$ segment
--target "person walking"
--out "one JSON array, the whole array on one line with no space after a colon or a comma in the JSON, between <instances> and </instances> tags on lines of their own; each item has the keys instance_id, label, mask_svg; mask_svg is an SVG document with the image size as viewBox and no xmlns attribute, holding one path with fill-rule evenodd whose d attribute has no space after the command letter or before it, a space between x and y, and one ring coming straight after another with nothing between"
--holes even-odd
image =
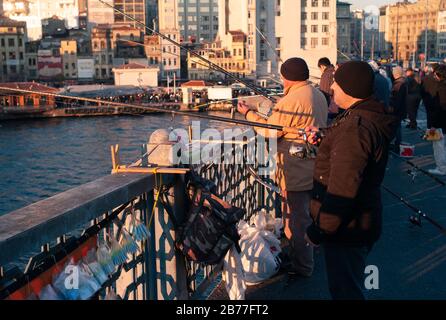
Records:
<instances>
[{"instance_id":1,"label":"person walking","mask_svg":"<svg viewBox=\"0 0 446 320\"><path fill-rule=\"evenodd\" d=\"M435 116L434 111L435 107L435 103L434 99L438 90L438 82L434 75L439 65L435 63L432 67L433 72L427 72L422 78L421 95L426 112L427 118L427 129L431 129L435 120Z\"/></svg>"},{"instance_id":2,"label":"person walking","mask_svg":"<svg viewBox=\"0 0 446 320\"><path fill-rule=\"evenodd\" d=\"M442 176L446 176L446 142L445 138L446 130L446 65L440 65L436 67L434 74L434 79L436 83L434 95L432 98L432 125L431 130L437 133L438 138L433 143L434 155L436 166L436 168L428 171L432 174Z\"/></svg>"},{"instance_id":3,"label":"person walking","mask_svg":"<svg viewBox=\"0 0 446 320\"><path fill-rule=\"evenodd\" d=\"M399 117L400 121L399 126L397 126L395 141L393 148L393 151L398 154L400 154L400 147L402 140L402 133L401 122L405 119L407 115L406 102L408 91L407 83L404 74L402 67L398 66L393 68L392 73L395 80L394 81L391 94L390 103L390 109L392 113Z\"/></svg>"},{"instance_id":4,"label":"person walking","mask_svg":"<svg viewBox=\"0 0 446 320\"><path fill-rule=\"evenodd\" d=\"M318 64L319 69L321 72L321 78L319 88L326 98L328 106L329 112L329 119L333 119L337 116L339 112L339 108L334 102L332 98L333 94L331 87L334 81L335 68L327 57L319 59Z\"/></svg>"},{"instance_id":5,"label":"person walking","mask_svg":"<svg viewBox=\"0 0 446 320\"><path fill-rule=\"evenodd\" d=\"M390 141L394 138L398 118L385 109L385 105L373 98L375 73L366 62L352 61L345 64L337 70L333 87L335 102L347 111L334 122L332 126L323 131L325 135L320 144L314 171L314 185L311 204L311 215L314 223L306 229L306 239L311 247L322 245L324 251L329 290L333 299L365 300L363 289L366 258L380 237L382 225L382 212L381 189L388 159ZM319 140L316 128L312 127L305 129L309 134L309 142L316 144Z\"/></svg>"},{"instance_id":6,"label":"person walking","mask_svg":"<svg viewBox=\"0 0 446 320\"><path fill-rule=\"evenodd\" d=\"M417 119L418 115L418 111L421 100L421 87L419 83L416 78L415 71L411 68L406 69L407 93L406 102L407 114L410 122L406 127L412 130L417 130L418 126Z\"/></svg>"},{"instance_id":7,"label":"person walking","mask_svg":"<svg viewBox=\"0 0 446 320\"><path fill-rule=\"evenodd\" d=\"M307 246L304 238L305 230L311 223L309 208L313 183L314 159L301 159L290 154L290 149L294 143L305 143L300 135L256 128L258 133L267 137L277 137L278 141L277 167L275 180L281 189L284 200L282 208L285 235L288 240L289 246L288 255L292 263L292 272L305 277L311 276L314 268L313 249ZM270 117L266 120L255 112L243 102L238 103L238 111L245 116L247 120L259 123L265 123L303 129L309 126L326 126L328 111L327 101L322 93L309 83L309 70L306 62L299 58L291 58L282 64L280 72L284 85L284 97L273 107Z\"/></svg>"}]
</instances>

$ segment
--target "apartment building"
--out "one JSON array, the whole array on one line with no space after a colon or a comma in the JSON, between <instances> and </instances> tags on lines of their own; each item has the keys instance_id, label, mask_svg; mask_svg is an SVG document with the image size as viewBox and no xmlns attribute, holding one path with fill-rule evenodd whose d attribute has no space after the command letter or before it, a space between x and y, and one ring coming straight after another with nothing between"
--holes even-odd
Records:
<instances>
[{"instance_id":1,"label":"apartment building","mask_svg":"<svg viewBox=\"0 0 446 320\"><path fill-rule=\"evenodd\" d=\"M26 25L24 22L20 22L4 17L0 17L0 82L15 81L25 81L25 52L26 30Z\"/></svg>"},{"instance_id":2,"label":"apartment building","mask_svg":"<svg viewBox=\"0 0 446 320\"><path fill-rule=\"evenodd\" d=\"M198 42L211 42L215 40L218 33L218 0L178 0L179 25L183 41L195 43Z\"/></svg>"}]
</instances>

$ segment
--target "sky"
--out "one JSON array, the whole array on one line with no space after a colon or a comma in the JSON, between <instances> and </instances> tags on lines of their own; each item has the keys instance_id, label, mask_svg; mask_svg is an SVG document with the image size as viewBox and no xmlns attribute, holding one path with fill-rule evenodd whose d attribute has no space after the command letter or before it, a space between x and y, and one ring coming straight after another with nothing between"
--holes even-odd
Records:
<instances>
[{"instance_id":1,"label":"sky","mask_svg":"<svg viewBox=\"0 0 446 320\"><path fill-rule=\"evenodd\" d=\"M353 9L362 9L369 5L375 5L380 6L388 4L397 2L397 0L346 0L345 2L353 3L352 4Z\"/></svg>"}]
</instances>

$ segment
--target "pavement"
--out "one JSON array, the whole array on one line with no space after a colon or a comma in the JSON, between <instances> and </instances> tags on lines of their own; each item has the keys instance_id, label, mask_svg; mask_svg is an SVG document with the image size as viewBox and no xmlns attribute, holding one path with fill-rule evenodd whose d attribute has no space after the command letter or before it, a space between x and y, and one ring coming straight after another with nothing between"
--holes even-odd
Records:
<instances>
[{"instance_id":1,"label":"pavement","mask_svg":"<svg viewBox=\"0 0 446 320\"><path fill-rule=\"evenodd\" d=\"M414 213L408 207L389 193L383 190L383 201L384 207L383 220L383 233L381 238L376 244L367 261L367 265L375 265L379 271L379 289L366 291L367 298L371 300L446 300L446 234L423 218L421 227L412 225L408 218ZM390 158L384 184L388 188L405 198L411 204L421 210L441 225L446 226L446 187L420 171L415 174L408 174L408 170L414 169L404 159L392 154ZM247 300L313 300L330 299L326 279L324 261L322 249L315 250L315 269L312 278L291 278L285 273L280 274L260 285L248 288L246 295ZM422 131L414 131L403 128L403 140L416 146L416 155L411 161L420 168L428 170L435 167L434 162L432 144L421 139ZM220 285L213 293L209 299L228 299L224 285ZM441 177L442 181L446 182L446 177Z\"/></svg>"}]
</instances>

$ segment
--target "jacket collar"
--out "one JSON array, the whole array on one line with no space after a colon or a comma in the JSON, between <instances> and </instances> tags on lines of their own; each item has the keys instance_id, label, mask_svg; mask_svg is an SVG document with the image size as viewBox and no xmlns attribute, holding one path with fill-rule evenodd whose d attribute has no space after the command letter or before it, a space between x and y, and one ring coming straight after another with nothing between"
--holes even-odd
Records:
<instances>
[{"instance_id":1,"label":"jacket collar","mask_svg":"<svg viewBox=\"0 0 446 320\"><path fill-rule=\"evenodd\" d=\"M284 94L285 96L292 92L293 92L305 86L309 85L309 82L307 81L305 81L287 88L284 92Z\"/></svg>"}]
</instances>

